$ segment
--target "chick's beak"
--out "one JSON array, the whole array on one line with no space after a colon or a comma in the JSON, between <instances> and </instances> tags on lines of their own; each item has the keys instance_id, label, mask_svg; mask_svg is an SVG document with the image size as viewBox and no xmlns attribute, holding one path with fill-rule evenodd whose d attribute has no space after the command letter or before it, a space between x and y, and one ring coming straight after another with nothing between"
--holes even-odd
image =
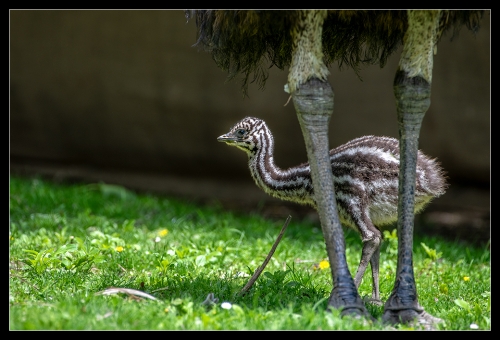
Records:
<instances>
[{"instance_id":1,"label":"chick's beak","mask_svg":"<svg viewBox=\"0 0 500 340\"><path fill-rule=\"evenodd\" d=\"M217 141L222 142L231 143L229 142L234 142L235 140L234 136L232 136L228 134L224 134L218 137L217 136Z\"/></svg>"}]
</instances>

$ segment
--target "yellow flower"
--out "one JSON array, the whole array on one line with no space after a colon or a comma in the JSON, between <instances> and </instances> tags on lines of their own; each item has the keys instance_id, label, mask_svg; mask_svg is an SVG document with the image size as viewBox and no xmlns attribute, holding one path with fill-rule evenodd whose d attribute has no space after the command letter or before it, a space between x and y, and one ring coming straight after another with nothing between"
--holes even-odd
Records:
<instances>
[{"instance_id":1,"label":"yellow flower","mask_svg":"<svg viewBox=\"0 0 500 340\"><path fill-rule=\"evenodd\" d=\"M322 269L326 269L330 267L329 262L325 260L321 261L319 264L319 268Z\"/></svg>"},{"instance_id":2,"label":"yellow flower","mask_svg":"<svg viewBox=\"0 0 500 340\"><path fill-rule=\"evenodd\" d=\"M160 237L163 237L167 235L168 234L168 230L167 229L163 229L159 231L158 234Z\"/></svg>"},{"instance_id":3,"label":"yellow flower","mask_svg":"<svg viewBox=\"0 0 500 340\"><path fill-rule=\"evenodd\" d=\"M114 249L118 252L121 252L125 249L121 246L118 246Z\"/></svg>"},{"instance_id":4,"label":"yellow flower","mask_svg":"<svg viewBox=\"0 0 500 340\"><path fill-rule=\"evenodd\" d=\"M464 276L463 279L465 281L470 281L470 277L466 276Z\"/></svg>"}]
</instances>

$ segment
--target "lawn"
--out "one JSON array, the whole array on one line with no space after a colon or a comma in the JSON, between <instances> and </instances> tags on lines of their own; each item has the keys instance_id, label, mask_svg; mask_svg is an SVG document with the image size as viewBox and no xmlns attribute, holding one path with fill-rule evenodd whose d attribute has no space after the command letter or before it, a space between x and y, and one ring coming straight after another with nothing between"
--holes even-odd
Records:
<instances>
[{"instance_id":1,"label":"lawn","mask_svg":"<svg viewBox=\"0 0 500 340\"><path fill-rule=\"evenodd\" d=\"M10 176L9 279L9 330L409 330L418 328L402 325L391 326L381 323L383 307L366 305L375 321L340 316L338 311L327 310L327 301L332 287L325 246L320 227L317 223L292 219L281 241L263 273L246 294L238 294L268 254L285 221L266 219L255 214L244 214L227 211L218 206L203 206L171 197L129 191L122 187L100 183L54 183L38 177L26 178ZM490 247L420 235L414 235L414 265L420 304L431 314L445 320L436 328L444 330L491 330L490 293ZM392 289L397 261L397 236L393 226L384 231L385 240L381 251L380 276L381 299L386 301ZM358 235L350 230L345 230L348 263L351 273L355 273L361 253L361 242ZM359 290L361 297L371 296L371 275L368 269Z\"/></svg>"}]
</instances>

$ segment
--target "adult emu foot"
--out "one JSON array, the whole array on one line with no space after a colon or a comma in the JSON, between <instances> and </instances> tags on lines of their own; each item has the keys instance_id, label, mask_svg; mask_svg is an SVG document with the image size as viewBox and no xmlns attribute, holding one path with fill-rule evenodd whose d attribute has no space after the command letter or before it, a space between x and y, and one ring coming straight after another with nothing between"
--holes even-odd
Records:
<instances>
[{"instance_id":1,"label":"adult emu foot","mask_svg":"<svg viewBox=\"0 0 500 340\"><path fill-rule=\"evenodd\" d=\"M436 326L440 323L443 323L443 320L439 318L433 316L422 309L416 309L411 308L407 309L394 309L388 310L386 309L383 315L383 322L391 324L405 324L416 327L422 327L426 330L437 330Z\"/></svg>"},{"instance_id":2,"label":"adult emu foot","mask_svg":"<svg viewBox=\"0 0 500 340\"><path fill-rule=\"evenodd\" d=\"M352 289L343 289L337 285L333 289L330 296L328 303L328 308L332 309L339 309L341 312L341 316L348 316L361 318L362 317L367 319L371 321L376 321L373 317L368 311L363 301L358 294L352 294Z\"/></svg>"}]
</instances>

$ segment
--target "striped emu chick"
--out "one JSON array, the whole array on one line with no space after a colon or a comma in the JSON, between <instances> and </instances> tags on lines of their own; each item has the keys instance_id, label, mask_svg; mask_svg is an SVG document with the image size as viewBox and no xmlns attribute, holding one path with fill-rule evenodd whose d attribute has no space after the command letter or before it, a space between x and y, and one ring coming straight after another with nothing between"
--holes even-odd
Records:
<instances>
[{"instance_id":1,"label":"striped emu chick","mask_svg":"<svg viewBox=\"0 0 500 340\"><path fill-rule=\"evenodd\" d=\"M363 244L361 259L354 281L358 289L369 262L371 266L373 283L372 292L372 302L381 305L379 287L379 268L380 248L383 237L379 227L397 221L399 158L399 140L387 137L365 136L353 140L329 151L332 168L337 205L340 219L343 224L352 228L360 234ZM278 167L274 162L274 141L270 130L263 120L252 117L246 117L231 128L229 132L217 138L217 140L245 151L248 155L250 172L257 186L272 196L285 200L316 207L309 163L303 163L285 170ZM443 170L437 162L419 151L417 163L415 194L415 212L419 212L434 198L444 194L447 185L444 176Z\"/></svg>"}]
</instances>

